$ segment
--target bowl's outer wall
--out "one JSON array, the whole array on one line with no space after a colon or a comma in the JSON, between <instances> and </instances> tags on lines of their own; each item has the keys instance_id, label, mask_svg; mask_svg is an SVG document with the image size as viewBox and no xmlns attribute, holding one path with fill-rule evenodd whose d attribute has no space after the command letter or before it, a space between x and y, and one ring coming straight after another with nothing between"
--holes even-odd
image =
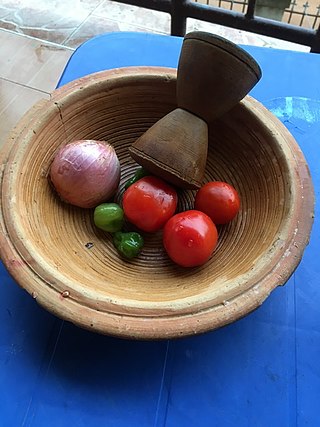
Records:
<instances>
[{"instance_id":1,"label":"bowl's outer wall","mask_svg":"<svg viewBox=\"0 0 320 427\"><path fill-rule=\"evenodd\" d=\"M117 196L120 202L124 183L137 166L128 155L127 147L154 122L175 107L175 91L176 73L172 69L138 67L103 72L82 78L55 91L50 100L38 102L24 117L12 132L1 154L1 193L0 228L1 258L15 280L49 311L82 327L106 334L134 338L169 338L194 334L217 328L241 318L259 306L276 286L284 284L299 264L309 237L313 219L313 189L308 167L301 151L292 136L282 124L258 102L248 97L221 119L208 125L211 130L206 180L224 178L238 187L242 200L242 210L236 221L220 230L220 241L218 249L208 264L196 270L184 270L172 264L161 248L161 235L147 237L147 248L140 258L129 264L120 259L112 247L111 239L94 229L90 214L64 205L58 201L49 186L46 178L51 161L58 147L79 137L92 139L107 135L115 146L123 167L120 189ZM180 209L191 207L193 192L181 196ZM90 251L84 247L88 241L96 243ZM92 109L83 109L83 105L92 103Z\"/></svg>"}]
</instances>

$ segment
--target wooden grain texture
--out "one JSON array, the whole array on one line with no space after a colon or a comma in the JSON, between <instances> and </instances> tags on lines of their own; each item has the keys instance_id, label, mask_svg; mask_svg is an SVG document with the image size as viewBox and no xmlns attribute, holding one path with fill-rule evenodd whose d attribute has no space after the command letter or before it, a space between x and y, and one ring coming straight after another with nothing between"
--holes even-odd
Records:
<instances>
[{"instance_id":1,"label":"wooden grain texture","mask_svg":"<svg viewBox=\"0 0 320 427\"><path fill-rule=\"evenodd\" d=\"M302 153L290 133L273 115L254 99L247 97L224 116L209 124L209 148L205 180L223 180L231 183L239 192L242 204L240 213L231 224L219 228L219 244L212 258L202 267L186 269L174 265L166 255L161 245L161 233L145 234L145 246L140 256L132 261L125 261L119 257L112 244L111 236L93 227L92 210L83 210L61 203L48 184L47 173L55 153L59 147L76 139L96 139L109 141L115 148L122 166L121 184L114 200L121 202L124 184L138 166L129 155L130 145L159 119L175 109L176 72L170 69L143 67L107 71L79 79L55 91L49 100L41 101L22 119L10 136L1 156L1 186L0 239L1 257L12 277L39 303L57 316L94 331L128 338L147 339L170 338L200 333L223 326L242 317L260 305L274 288L285 283L298 265L309 238L313 215L313 191L309 171ZM178 210L193 208L194 191L180 191Z\"/></svg>"},{"instance_id":2,"label":"wooden grain texture","mask_svg":"<svg viewBox=\"0 0 320 427\"><path fill-rule=\"evenodd\" d=\"M183 188L195 189L200 187L203 181L206 165L208 146L208 127L206 122L183 109L177 108L158 121L139 138L129 149L132 157L142 166L156 175L176 186Z\"/></svg>"}]
</instances>

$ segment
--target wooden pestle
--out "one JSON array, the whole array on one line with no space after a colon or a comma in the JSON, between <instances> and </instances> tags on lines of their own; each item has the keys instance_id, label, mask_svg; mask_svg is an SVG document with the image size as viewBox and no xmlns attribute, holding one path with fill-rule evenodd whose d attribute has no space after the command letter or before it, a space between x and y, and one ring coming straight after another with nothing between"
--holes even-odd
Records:
<instances>
[{"instance_id":1,"label":"wooden pestle","mask_svg":"<svg viewBox=\"0 0 320 427\"><path fill-rule=\"evenodd\" d=\"M159 120L138 139L133 143L129 150L133 159L152 173L179 187L193 189L198 188L202 185L206 164L208 145L208 123L222 115L232 108L251 90L261 77L261 71L259 66L249 54L235 44L219 36L204 32L197 31L187 34L184 38L178 65L177 76L177 108Z\"/></svg>"}]
</instances>

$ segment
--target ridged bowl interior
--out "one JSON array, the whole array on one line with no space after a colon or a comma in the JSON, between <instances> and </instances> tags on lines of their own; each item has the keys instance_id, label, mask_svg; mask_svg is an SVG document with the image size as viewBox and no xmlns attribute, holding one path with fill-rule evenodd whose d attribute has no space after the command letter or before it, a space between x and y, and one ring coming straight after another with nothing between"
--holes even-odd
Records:
<instances>
[{"instance_id":1,"label":"ridged bowl interior","mask_svg":"<svg viewBox=\"0 0 320 427\"><path fill-rule=\"evenodd\" d=\"M113 145L121 163L121 183L114 200L121 203L124 184L139 166L130 158L128 147L156 121L175 108L176 70L156 68L128 68L99 73L77 80L54 92L50 100L40 102L24 117L10 137L3 160L1 228L2 232L2 258L13 277L43 306L60 317L101 333L138 338L162 338L193 334L216 328L238 319L259 306L275 287L286 282L300 261L311 228L313 203L312 186L307 165L294 139L278 120L254 99L247 97L228 113L209 125L209 151L205 181L220 180L229 182L238 190L241 200L241 212L229 225L219 227L219 245L208 263L198 268L184 269L173 264L163 250L161 233L144 234L145 246L140 256L132 261L124 261L113 247L111 235L93 227L93 210L79 209L61 202L50 187L47 177L51 161L60 146L77 139L105 140ZM195 191L180 191L178 211L193 208Z\"/></svg>"}]
</instances>

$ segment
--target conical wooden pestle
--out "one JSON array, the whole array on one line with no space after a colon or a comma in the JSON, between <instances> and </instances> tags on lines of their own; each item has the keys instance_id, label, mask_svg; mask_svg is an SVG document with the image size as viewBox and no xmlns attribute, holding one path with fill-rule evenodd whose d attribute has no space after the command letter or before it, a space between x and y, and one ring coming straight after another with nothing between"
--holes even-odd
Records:
<instances>
[{"instance_id":1,"label":"conical wooden pestle","mask_svg":"<svg viewBox=\"0 0 320 427\"><path fill-rule=\"evenodd\" d=\"M158 121L137 140L133 143L129 150L133 159L152 173L179 187L193 189L198 188L202 185L206 164L208 145L208 123L222 115L236 105L251 90L261 77L261 71L259 66L249 54L235 44L221 37L209 33L196 31L188 34L184 37L177 72L177 108Z\"/></svg>"}]
</instances>

